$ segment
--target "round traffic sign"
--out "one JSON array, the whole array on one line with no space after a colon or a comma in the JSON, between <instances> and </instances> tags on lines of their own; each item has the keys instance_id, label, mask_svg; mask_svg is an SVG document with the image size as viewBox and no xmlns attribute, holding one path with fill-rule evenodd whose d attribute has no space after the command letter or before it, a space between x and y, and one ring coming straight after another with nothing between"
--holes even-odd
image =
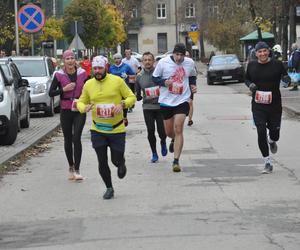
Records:
<instances>
[{"instance_id":1,"label":"round traffic sign","mask_svg":"<svg viewBox=\"0 0 300 250\"><path fill-rule=\"evenodd\" d=\"M41 29L43 28L45 21L45 17L43 12L41 8L40 7L33 4L27 4L20 8L18 12L18 24L21 29L25 32L29 33L33 33L37 32Z\"/></svg>"}]
</instances>

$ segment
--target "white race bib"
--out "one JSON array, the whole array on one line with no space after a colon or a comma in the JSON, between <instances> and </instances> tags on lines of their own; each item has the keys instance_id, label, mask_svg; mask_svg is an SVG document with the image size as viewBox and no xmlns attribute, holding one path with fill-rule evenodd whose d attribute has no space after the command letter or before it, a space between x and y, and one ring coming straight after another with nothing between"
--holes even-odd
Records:
<instances>
[{"instance_id":1,"label":"white race bib","mask_svg":"<svg viewBox=\"0 0 300 250\"><path fill-rule=\"evenodd\" d=\"M255 96L255 101L256 103L265 104L271 104L272 102L272 92L270 91L256 91Z\"/></svg>"},{"instance_id":2,"label":"white race bib","mask_svg":"<svg viewBox=\"0 0 300 250\"><path fill-rule=\"evenodd\" d=\"M153 86L155 87L151 87L145 88L145 93L146 97L150 98L154 98L159 97L160 91L159 86Z\"/></svg>"},{"instance_id":3,"label":"white race bib","mask_svg":"<svg viewBox=\"0 0 300 250\"><path fill-rule=\"evenodd\" d=\"M170 85L168 89L170 93L178 95L181 95L183 92L183 84L181 83L173 82L172 85Z\"/></svg>"},{"instance_id":4,"label":"white race bib","mask_svg":"<svg viewBox=\"0 0 300 250\"><path fill-rule=\"evenodd\" d=\"M114 104L97 104L96 107L96 116L99 118L113 118L114 116L113 112L112 112L115 106Z\"/></svg>"},{"instance_id":5,"label":"white race bib","mask_svg":"<svg viewBox=\"0 0 300 250\"><path fill-rule=\"evenodd\" d=\"M77 101L80 99L74 99L72 103L71 110L74 111L78 111L77 106Z\"/></svg>"}]
</instances>

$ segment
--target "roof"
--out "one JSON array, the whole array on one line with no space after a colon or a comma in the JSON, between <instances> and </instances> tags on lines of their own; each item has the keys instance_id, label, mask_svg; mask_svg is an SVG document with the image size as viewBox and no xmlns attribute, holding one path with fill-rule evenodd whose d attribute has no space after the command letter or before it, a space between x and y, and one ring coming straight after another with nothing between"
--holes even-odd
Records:
<instances>
[{"instance_id":1,"label":"roof","mask_svg":"<svg viewBox=\"0 0 300 250\"><path fill-rule=\"evenodd\" d=\"M240 37L240 41L258 40L258 34L257 30L254 31L241 38ZM265 39L274 39L274 35L272 33L266 32L262 32L262 38Z\"/></svg>"}]
</instances>

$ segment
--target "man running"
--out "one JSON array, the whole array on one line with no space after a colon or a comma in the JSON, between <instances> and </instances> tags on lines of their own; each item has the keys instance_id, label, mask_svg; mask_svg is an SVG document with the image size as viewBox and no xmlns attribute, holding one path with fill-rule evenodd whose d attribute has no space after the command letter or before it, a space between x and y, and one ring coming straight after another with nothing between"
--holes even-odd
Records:
<instances>
[{"instance_id":1,"label":"man running","mask_svg":"<svg viewBox=\"0 0 300 250\"><path fill-rule=\"evenodd\" d=\"M158 102L159 92L159 86L156 86L152 79L152 74L154 70L154 58L153 54L149 52L144 52L142 60L144 67L141 72L137 75L136 84L136 93L138 101L143 99L143 109L144 119L146 124L148 136L148 140L151 148L152 154L151 162L157 162L159 158L157 152L156 147L155 126L155 122L157 127L157 131L160 137L161 151L162 156L166 156L168 151L166 144L166 136L164 128L163 120L162 116L160 112L160 106ZM143 92L143 96L141 96L141 91Z\"/></svg>"},{"instance_id":2,"label":"man running","mask_svg":"<svg viewBox=\"0 0 300 250\"><path fill-rule=\"evenodd\" d=\"M197 89L196 84L196 75L194 62L191 58L185 57L186 49L185 44L179 43L174 46L173 54L162 59L158 63L153 73L153 81L160 86L160 94L159 99L160 107L163 117L165 130L168 137L172 138L172 140L169 149L170 152L174 152L173 171L176 172L180 172L181 168L179 164L179 160L183 146L183 127L186 116L189 114L189 102L191 91L195 93Z\"/></svg>"},{"instance_id":3,"label":"man running","mask_svg":"<svg viewBox=\"0 0 300 250\"><path fill-rule=\"evenodd\" d=\"M113 58L115 63L114 64L110 66L109 71L111 74L116 75L124 79L124 80L128 86L129 86L133 93L134 93L134 89L132 89L132 85L129 80L130 76L134 76L135 78L135 74L134 72L129 65L126 64L122 62L122 55L119 53L117 53L113 55ZM130 105L129 107L123 110L124 118L124 123L126 127L128 125L128 121L127 117L128 109L132 107Z\"/></svg>"},{"instance_id":4,"label":"man running","mask_svg":"<svg viewBox=\"0 0 300 250\"><path fill-rule=\"evenodd\" d=\"M269 154L269 147L270 145L270 150L274 155L277 151L277 141L279 141L282 111L282 106L280 89L280 80L287 81L289 80L286 69L281 61L271 59L269 56L270 52L269 46L264 42L260 41L255 45L256 56L259 60L249 62L246 73L246 78L245 82L251 91L252 93L252 110L254 122L257 129L258 139L258 145L264 159L265 166L262 173L272 173L273 167ZM269 134L267 134L267 129L269 130Z\"/></svg>"},{"instance_id":5,"label":"man running","mask_svg":"<svg viewBox=\"0 0 300 250\"><path fill-rule=\"evenodd\" d=\"M99 172L105 184L107 189L103 196L104 199L111 199L114 195L110 169L108 164L107 153L107 149L109 146L111 153L111 162L118 168L117 172L120 179L124 178L126 174L126 170L124 154L125 150L125 128L123 122L123 109L133 105L137 99L122 78L107 73L105 67L106 63L101 57L97 56L93 59L92 65L94 73L94 78L88 80L84 86L83 90L77 105L78 110L82 113L92 110L92 117L93 121L91 129L91 139L93 147L95 150L98 158L99 168Z\"/></svg>"}]
</instances>

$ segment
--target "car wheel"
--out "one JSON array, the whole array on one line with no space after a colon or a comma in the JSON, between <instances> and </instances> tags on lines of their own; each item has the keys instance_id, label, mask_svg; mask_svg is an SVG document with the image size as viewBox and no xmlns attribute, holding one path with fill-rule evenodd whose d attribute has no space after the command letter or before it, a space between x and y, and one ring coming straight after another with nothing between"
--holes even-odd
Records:
<instances>
[{"instance_id":1,"label":"car wheel","mask_svg":"<svg viewBox=\"0 0 300 250\"><path fill-rule=\"evenodd\" d=\"M18 132L22 131L21 130L21 117L20 119L21 116L19 111L16 111L17 120L17 124Z\"/></svg>"},{"instance_id":2,"label":"car wheel","mask_svg":"<svg viewBox=\"0 0 300 250\"><path fill-rule=\"evenodd\" d=\"M54 112L56 113L60 113L60 103L58 106L54 108Z\"/></svg>"},{"instance_id":3,"label":"car wheel","mask_svg":"<svg viewBox=\"0 0 300 250\"><path fill-rule=\"evenodd\" d=\"M12 145L15 141L17 137L18 129L18 119L17 115L13 112L12 111L6 134L0 137L1 145Z\"/></svg>"},{"instance_id":4,"label":"car wheel","mask_svg":"<svg viewBox=\"0 0 300 250\"><path fill-rule=\"evenodd\" d=\"M30 110L29 105L28 103L28 107L26 111L26 117L22 120L21 121L21 128L28 128L30 125Z\"/></svg>"},{"instance_id":5,"label":"car wheel","mask_svg":"<svg viewBox=\"0 0 300 250\"><path fill-rule=\"evenodd\" d=\"M208 85L212 85L213 84L212 80L211 82L209 78L207 78L207 83Z\"/></svg>"},{"instance_id":6,"label":"car wheel","mask_svg":"<svg viewBox=\"0 0 300 250\"><path fill-rule=\"evenodd\" d=\"M51 104L47 107L46 108L45 112L45 116L49 116L50 117L54 116L54 103L53 98L51 98L50 103Z\"/></svg>"}]
</instances>

